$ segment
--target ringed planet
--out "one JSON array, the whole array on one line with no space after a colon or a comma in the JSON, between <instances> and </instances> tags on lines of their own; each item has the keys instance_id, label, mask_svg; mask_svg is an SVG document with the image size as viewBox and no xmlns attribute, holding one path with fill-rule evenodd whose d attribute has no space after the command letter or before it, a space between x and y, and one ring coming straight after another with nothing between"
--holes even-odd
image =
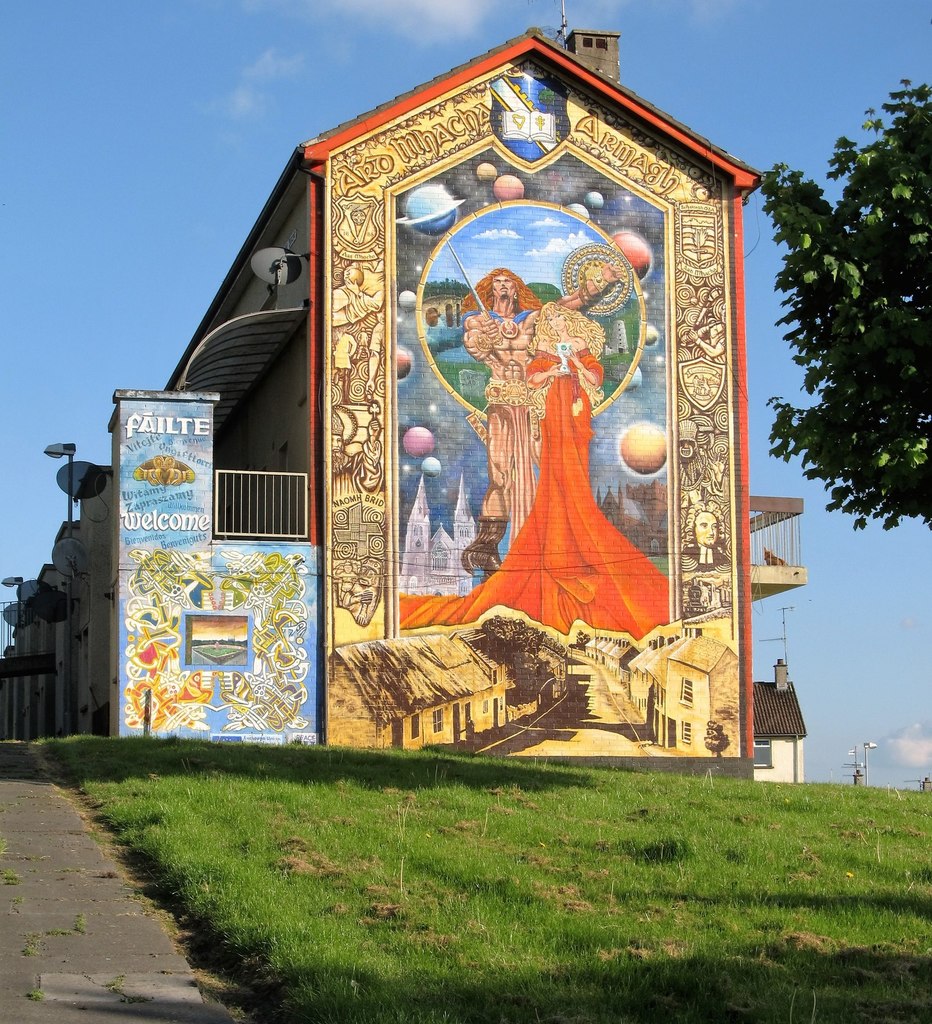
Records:
<instances>
[{"instance_id":1,"label":"ringed planet","mask_svg":"<svg viewBox=\"0 0 932 1024\"><path fill-rule=\"evenodd\" d=\"M442 184L428 184L417 187L408 195L405 206L406 216L397 219L397 223L406 225L424 234L433 235L440 234L452 227L456 220L458 207L466 200L455 200Z\"/></svg>"}]
</instances>

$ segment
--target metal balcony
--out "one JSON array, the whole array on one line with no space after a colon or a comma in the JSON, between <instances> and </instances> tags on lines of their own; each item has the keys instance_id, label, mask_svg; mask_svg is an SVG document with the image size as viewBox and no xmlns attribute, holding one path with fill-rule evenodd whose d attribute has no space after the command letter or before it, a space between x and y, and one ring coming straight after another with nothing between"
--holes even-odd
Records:
<instances>
[{"instance_id":1,"label":"metal balcony","mask_svg":"<svg viewBox=\"0 0 932 1024\"><path fill-rule=\"evenodd\" d=\"M214 536L219 539L240 539L302 541L308 539L308 475L303 473L218 470L215 475L214 522Z\"/></svg>"},{"instance_id":2,"label":"metal balcony","mask_svg":"<svg viewBox=\"0 0 932 1024\"><path fill-rule=\"evenodd\" d=\"M808 581L807 571L802 562L800 534L800 521L803 510L803 499L793 498L750 496L751 583L752 600L759 600L805 585Z\"/></svg>"}]
</instances>

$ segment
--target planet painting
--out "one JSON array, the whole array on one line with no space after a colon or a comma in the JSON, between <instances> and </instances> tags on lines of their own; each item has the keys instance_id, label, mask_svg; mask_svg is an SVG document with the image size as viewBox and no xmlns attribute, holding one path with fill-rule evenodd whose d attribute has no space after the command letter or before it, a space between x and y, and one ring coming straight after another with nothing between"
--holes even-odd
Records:
<instances>
[{"instance_id":1,"label":"planet painting","mask_svg":"<svg viewBox=\"0 0 932 1024\"><path fill-rule=\"evenodd\" d=\"M396 350L395 362L396 364L396 376L399 381L407 377L411 372L413 360L412 353L407 349L399 346Z\"/></svg>"},{"instance_id":2,"label":"planet painting","mask_svg":"<svg viewBox=\"0 0 932 1024\"><path fill-rule=\"evenodd\" d=\"M488 181L493 180L497 177L498 172L495 166L488 162L482 162L476 168L476 177L481 181Z\"/></svg>"},{"instance_id":3,"label":"planet painting","mask_svg":"<svg viewBox=\"0 0 932 1024\"><path fill-rule=\"evenodd\" d=\"M517 176L505 174L497 178L493 185L493 194L496 199L500 201L518 200L524 198L525 191L523 182Z\"/></svg>"},{"instance_id":4,"label":"planet painting","mask_svg":"<svg viewBox=\"0 0 932 1024\"><path fill-rule=\"evenodd\" d=\"M620 442L619 451L624 464L632 471L641 475L648 475L658 472L666 463L666 436L664 431L656 425L648 422L638 422L629 427L623 435Z\"/></svg>"},{"instance_id":5,"label":"planet painting","mask_svg":"<svg viewBox=\"0 0 932 1024\"><path fill-rule=\"evenodd\" d=\"M398 296L399 307L405 311L410 311L414 309L416 304L416 296L414 292L409 290L404 290Z\"/></svg>"},{"instance_id":6,"label":"planet painting","mask_svg":"<svg viewBox=\"0 0 932 1024\"><path fill-rule=\"evenodd\" d=\"M421 470L424 475L430 477L435 477L439 475L441 471L441 464L439 460L433 456L429 456L422 461Z\"/></svg>"},{"instance_id":7,"label":"planet painting","mask_svg":"<svg viewBox=\"0 0 932 1024\"><path fill-rule=\"evenodd\" d=\"M613 237L614 242L626 257L639 278L643 279L649 272L653 259L653 253L647 241L640 235L635 232L626 230L616 233Z\"/></svg>"},{"instance_id":8,"label":"planet painting","mask_svg":"<svg viewBox=\"0 0 932 1024\"><path fill-rule=\"evenodd\" d=\"M405 205L406 216L397 219L397 223L411 227L423 234L438 235L450 230L457 218L457 209L465 200L455 200L444 186L439 184L427 184L415 188L407 197Z\"/></svg>"},{"instance_id":9,"label":"planet painting","mask_svg":"<svg viewBox=\"0 0 932 1024\"><path fill-rule=\"evenodd\" d=\"M411 456L421 458L429 455L434 451L435 439L433 434L428 428L418 426L409 428L403 435L403 446L406 453Z\"/></svg>"}]
</instances>

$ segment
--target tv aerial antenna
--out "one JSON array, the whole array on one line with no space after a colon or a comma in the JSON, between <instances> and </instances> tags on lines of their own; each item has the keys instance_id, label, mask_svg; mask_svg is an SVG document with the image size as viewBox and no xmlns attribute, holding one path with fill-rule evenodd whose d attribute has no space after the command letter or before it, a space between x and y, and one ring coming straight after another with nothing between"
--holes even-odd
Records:
<instances>
[{"instance_id":1,"label":"tv aerial antenna","mask_svg":"<svg viewBox=\"0 0 932 1024\"><path fill-rule=\"evenodd\" d=\"M565 0L561 0L560 6L561 12L561 19L559 27L552 24L541 25L537 27L536 31L557 43L565 49L567 44L567 23L565 5ZM534 0L528 0L530 4Z\"/></svg>"},{"instance_id":2,"label":"tv aerial antenna","mask_svg":"<svg viewBox=\"0 0 932 1024\"><path fill-rule=\"evenodd\" d=\"M782 641L784 653L783 660L784 664L788 665L787 639L786 616L786 612L795 610L795 606L784 606L780 608L782 619L782 632L781 636L773 638L762 638L761 642L778 642Z\"/></svg>"}]
</instances>

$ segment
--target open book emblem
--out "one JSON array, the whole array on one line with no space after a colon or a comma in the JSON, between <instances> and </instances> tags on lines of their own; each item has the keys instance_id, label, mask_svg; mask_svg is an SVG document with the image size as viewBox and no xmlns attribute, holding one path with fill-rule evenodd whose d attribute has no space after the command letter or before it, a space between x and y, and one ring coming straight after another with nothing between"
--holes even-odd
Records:
<instances>
[{"instance_id":1,"label":"open book emblem","mask_svg":"<svg viewBox=\"0 0 932 1024\"><path fill-rule=\"evenodd\" d=\"M569 125L566 110L566 90L562 84L530 65L517 69L491 81L489 88L492 103L491 120L493 130L498 138L516 155L528 161L535 161L552 152L568 134Z\"/></svg>"}]
</instances>

